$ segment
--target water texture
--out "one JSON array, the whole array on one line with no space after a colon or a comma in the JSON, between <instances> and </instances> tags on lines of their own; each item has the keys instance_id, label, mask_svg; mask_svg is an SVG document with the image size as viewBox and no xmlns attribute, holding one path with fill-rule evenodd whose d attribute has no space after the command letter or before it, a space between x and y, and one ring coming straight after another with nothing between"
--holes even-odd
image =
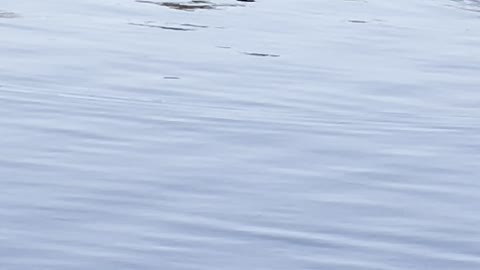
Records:
<instances>
[{"instance_id":1,"label":"water texture","mask_svg":"<svg viewBox=\"0 0 480 270\"><path fill-rule=\"evenodd\" d=\"M480 164L480 3L476 1L422 0L376 0L352 1L300 0L217 1L51 0L0 1L0 190L0 270L167 269L231 270L300 269L357 270L475 270L480 269Z\"/></svg>"}]
</instances>

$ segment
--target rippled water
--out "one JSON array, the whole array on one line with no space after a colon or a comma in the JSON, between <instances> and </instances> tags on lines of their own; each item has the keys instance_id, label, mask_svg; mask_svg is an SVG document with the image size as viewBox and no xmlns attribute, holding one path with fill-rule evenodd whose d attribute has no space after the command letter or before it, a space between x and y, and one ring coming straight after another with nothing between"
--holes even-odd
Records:
<instances>
[{"instance_id":1,"label":"rippled water","mask_svg":"<svg viewBox=\"0 0 480 270\"><path fill-rule=\"evenodd\" d=\"M480 269L480 108L480 2L436 0L367 1L285 0L246 2L219 0L215 4L182 2L182 5L207 5L201 9L149 1L117 0L0 1L0 149L0 270L50 269L260 269L388 269Z\"/></svg>"}]
</instances>

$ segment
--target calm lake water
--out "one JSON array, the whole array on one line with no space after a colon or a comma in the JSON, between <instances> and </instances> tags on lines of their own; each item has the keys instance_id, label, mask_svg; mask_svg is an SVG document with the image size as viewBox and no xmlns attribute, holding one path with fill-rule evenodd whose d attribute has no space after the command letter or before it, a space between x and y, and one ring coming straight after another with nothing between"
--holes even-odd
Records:
<instances>
[{"instance_id":1,"label":"calm lake water","mask_svg":"<svg viewBox=\"0 0 480 270\"><path fill-rule=\"evenodd\" d=\"M0 270L140 269L257 270L325 269L334 270L451 270L480 270L480 1L422 0L337 0L259 0L255 2L220 0L214 3L168 3L127 0L14 0L0 0Z\"/></svg>"}]
</instances>

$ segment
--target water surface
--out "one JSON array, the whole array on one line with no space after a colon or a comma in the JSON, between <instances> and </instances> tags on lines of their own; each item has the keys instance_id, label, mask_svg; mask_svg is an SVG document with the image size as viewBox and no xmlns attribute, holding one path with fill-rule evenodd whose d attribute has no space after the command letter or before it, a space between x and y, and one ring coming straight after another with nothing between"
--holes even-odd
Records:
<instances>
[{"instance_id":1,"label":"water surface","mask_svg":"<svg viewBox=\"0 0 480 270\"><path fill-rule=\"evenodd\" d=\"M0 158L0 268L8 270L41 269L198 269L202 270L285 269L381 270L420 269L480 269L480 251L480 166L480 109L480 3L476 1L418 0L386 1L261 0L253 2L219 0L205 8L177 8L154 1L112 0L32 1L0 1L0 125L2 154Z\"/></svg>"}]
</instances>

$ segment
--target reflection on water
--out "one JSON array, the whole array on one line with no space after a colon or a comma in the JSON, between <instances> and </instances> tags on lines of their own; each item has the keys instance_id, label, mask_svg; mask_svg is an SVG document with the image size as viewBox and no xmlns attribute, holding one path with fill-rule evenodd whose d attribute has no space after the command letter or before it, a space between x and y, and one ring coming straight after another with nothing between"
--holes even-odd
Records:
<instances>
[{"instance_id":1,"label":"reflection on water","mask_svg":"<svg viewBox=\"0 0 480 270\"><path fill-rule=\"evenodd\" d=\"M480 269L480 182L479 104L480 22L474 11L479 5L474 1L388 1L380 0L358 1L279 0L273 1L180 1L168 2L121 0L45 0L40 3L20 0L2 2L0 17L11 18L20 13L21 18L1 20L0 64L0 190L0 269L16 270L33 269L180 269L272 269L395 270L414 269L465 270Z\"/></svg>"}]
</instances>

